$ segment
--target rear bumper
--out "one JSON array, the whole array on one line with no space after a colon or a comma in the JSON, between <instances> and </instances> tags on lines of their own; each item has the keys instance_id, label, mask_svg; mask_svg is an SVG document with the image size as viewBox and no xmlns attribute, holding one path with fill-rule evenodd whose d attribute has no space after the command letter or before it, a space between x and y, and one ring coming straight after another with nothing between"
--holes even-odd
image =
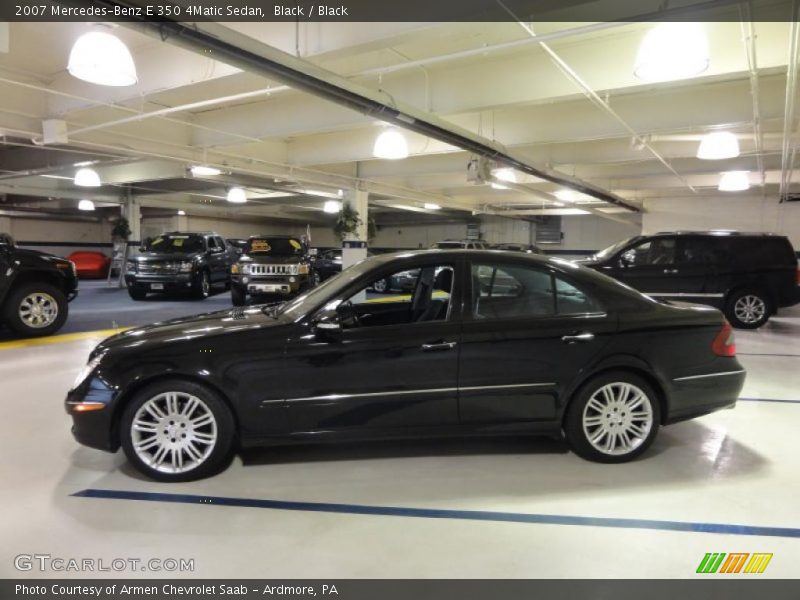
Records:
<instances>
[{"instance_id":1,"label":"rear bumper","mask_svg":"<svg viewBox=\"0 0 800 600\"><path fill-rule=\"evenodd\" d=\"M746 373L737 362L735 369L718 371L713 373L677 378L672 380L669 398L669 410L664 420L665 424L673 423L707 414L725 408L734 406L740 394L746 378Z\"/></svg>"}]
</instances>

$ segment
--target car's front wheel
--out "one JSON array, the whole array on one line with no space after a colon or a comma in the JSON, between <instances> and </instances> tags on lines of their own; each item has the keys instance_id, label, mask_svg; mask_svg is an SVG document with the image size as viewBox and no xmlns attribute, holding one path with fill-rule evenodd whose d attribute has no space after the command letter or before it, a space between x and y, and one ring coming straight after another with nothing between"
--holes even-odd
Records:
<instances>
[{"instance_id":1,"label":"car's front wheel","mask_svg":"<svg viewBox=\"0 0 800 600\"><path fill-rule=\"evenodd\" d=\"M128 459L135 468L152 479L167 482L190 481L213 475L226 466L234 446L235 426L232 414L225 402L216 393L203 386L189 381L172 380L155 383L144 388L134 396L123 412L120 428L122 446Z\"/></svg>"},{"instance_id":2,"label":"car's front wheel","mask_svg":"<svg viewBox=\"0 0 800 600\"><path fill-rule=\"evenodd\" d=\"M194 288L194 293L196 298L201 300L209 297L211 290L211 285L209 275L207 271L203 270L198 275L195 281Z\"/></svg>"},{"instance_id":3,"label":"car's front wheel","mask_svg":"<svg viewBox=\"0 0 800 600\"><path fill-rule=\"evenodd\" d=\"M734 327L745 329L755 329L765 324L768 320L770 316L770 304L768 299L764 293L758 290L742 290L734 293L729 299L727 304L725 313L728 320Z\"/></svg>"},{"instance_id":4,"label":"car's front wheel","mask_svg":"<svg viewBox=\"0 0 800 600\"><path fill-rule=\"evenodd\" d=\"M650 445L656 436L660 421L660 406L654 390L644 379L634 374L623 371L615 371L595 377L580 389L569 406L564 424L566 438L574 452L585 459L606 463L618 463L630 461L644 452Z\"/></svg>"},{"instance_id":5,"label":"car's front wheel","mask_svg":"<svg viewBox=\"0 0 800 600\"><path fill-rule=\"evenodd\" d=\"M38 337L52 334L59 330L67 319L68 311L68 302L63 292L51 284L33 282L24 284L10 293L5 303L4 318L5 323L17 334L28 337Z\"/></svg>"}]
</instances>

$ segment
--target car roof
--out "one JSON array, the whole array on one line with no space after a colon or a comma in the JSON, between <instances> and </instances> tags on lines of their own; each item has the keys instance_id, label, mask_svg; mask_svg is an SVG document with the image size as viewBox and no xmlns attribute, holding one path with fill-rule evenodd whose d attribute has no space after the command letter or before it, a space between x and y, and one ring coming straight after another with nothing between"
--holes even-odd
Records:
<instances>
[{"instance_id":1,"label":"car roof","mask_svg":"<svg viewBox=\"0 0 800 600\"><path fill-rule=\"evenodd\" d=\"M261 234L259 235L252 235L247 239L259 239L263 238L276 239L296 239L294 240L300 239L300 236L281 234Z\"/></svg>"},{"instance_id":2,"label":"car roof","mask_svg":"<svg viewBox=\"0 0 800 600\"><path fill-rule=\"evenodd\" d=\"M675 235L684 236L703 236L724 237L728 236L745 237L786 237L785 235L768 232L745 232L733 230L681 230L677 231L664 231L658 232L649 236L640 236L643 237L649 237Z\"/></svg>"},{"instance_id":3,"label":"car roof","mask_svg":"<svg viewBox=\"0 0 800 600\"><path fill-rule=\"evenodd\" d=\"M209 236L220 236L216 232L208 231L193 232L187 231L169 231L161 234L162 235L186 235Z\"/></svg>"}]
</instances>

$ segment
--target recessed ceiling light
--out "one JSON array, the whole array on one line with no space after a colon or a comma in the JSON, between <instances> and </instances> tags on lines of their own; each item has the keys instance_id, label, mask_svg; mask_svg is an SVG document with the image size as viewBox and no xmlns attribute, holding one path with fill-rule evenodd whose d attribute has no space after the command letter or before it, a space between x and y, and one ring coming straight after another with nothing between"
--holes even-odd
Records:
<instances>
[{"instance_id":1,"label":"recessed ceiling light","mask_svg":"<svg viewBox=\"0 0 800 600\"><path fill-rule=\"evenodd\" d=\"M329 200L324 203L323 207L324 213L334 214L340 212L342 207L342 203L338 201L334 200Z\"/></svg>"},{"instance_id":2,"label":"recessed ceiling light","mask_svg":"<svg viewBox=\"0 0 800 600\"><path fill-rule=\"evenodd\" d=\"M71 50L68 61L68 72L75 77L93 84L112 86L130 86L136 84L138 80L135 66L131 53L125 44L118 38L109 32L98 30L94 30L84 34L76 41Z\"/></svg>"},{"instance_id":3,"label":"recessed ceiling light","mask_svg":"<svg viewBox=\"0 0 800 600\"><path fill-rule=\"evenodd\" d=\"M718 189L721 191L733 192L738 191L744 191L750 189L749 172L747 171L729 171L721 173Z\"/></svg>"},{"instance_id":4,"label":"recessed ceiling light","mask_svg":"<svg viewBox=\"0 0 800 600\"><path fill-rule=\"evenodd\" d=\"M73 180L74 185L84 187L97 187L101 186L101 181L99 175L94 169L88 168L81 168L76 173Z\"/></svg>"},{"instance_id":5,"label":"recessed ceiling light","mask_svg":"<svg viewBox=\"0 0 800 600\"><path fill-rule=\"evenodd\" d=\"M515 171L511 168L505 167L492 170L491 174L494 178L511 183L517 183L517 177ZM508 187L492 181L491 186L494 189L509 189Z\"/></svg>"},{"instance_id":6,"label":"recessed ceiling light","mask_svg":"<svg viewBox=\"0 0 800 600\"><path fill-rule=\"evenodd\" d=\"M735 135L729 132L712 132L703 137L697 151L697 158L708 160L717 160L738 157L740 153L738 140Z\"/></svg>"},{"instance_id":7,"label":"recessed ceiling light","mask_svg":"<svg viewBox=\"0 0 800 600\"><path fill-rule=\"evenodd\" d=\"M424 208L428 210L440 210L441 208L442 207L438 204L434 203L424 203Z\"/></svg>"},{"instance_id":8,"label":"recessed ceiling light","mask_svg":"<svg viewBox=\"0 0 800 600\"><path fill-rule=\"evenodd\" d=\"M86 199L81 199L78 204L78 209L82 211L95 211L95 206L92 200Z\"/></svg>"},{"instance_id":9,"label":"recessed ceiling light","mask_svg":"<svg viewBox=\"0 0 800 600\"><path fill-rule=\"evenodd\" d=\"M178 216L185 216L186 214L187 213L183 210L178 210L177 213Z\"/></svg>"},{"instance_id":10,"label":"recessed ceiling light","mask_svg":"<svg viewBox=\"0 0 800 600\"><path fill-rule=\"evenodd\" d=\"M231 203L246 203L248 198L244 189L240 187L233 187L228 190L227 195L227 201Z\"/></svg>"},{"instance_id":11,"label":"recessed ceiling light","mask_svg":"<svg viewBox=\"0 0 800 600\"><path fill-rule=\"evenodd\" d=\"M669 22L659 24L648 31L638 51L633 74L641 80L651 82L675 80L693 77L707 70L710 63L708 41L702 26L698 23Z\"/></svg>"},{"instance_id":12,"label":"recessed ceiling light","mask_svg":"<svg viewBox=\"0 0 800 600\"><path fill-rule=\"evenodd\" d=\"M400 131L395 128L388 128L381 132L376 138L373 149L373 155L378 158L394 160L407 158L409 154L408 145L406 138Z\"/></svg>"},{"instance_id":13,"label":"recessed ceiling light","mask_svg":"<svg viewBox=\"0 0 800 600\"><path fill-rule=\"evenodd\" d=\"M560 189L554 192L554 194L560 201L572 203L577 201L581 193L571 189Z\"/></svg>"},{"instance_id":14,"label":"recessed ceiling light","mask_svg":"<svg viewBox=\"0 0 800 600\"><path fill-rule=\"evenodd\" d=\"M203 165L194 165L190 167L190 171L193 176L216 176L221 174L222 170L214 167Z\"/></svg>"}]
</instances>

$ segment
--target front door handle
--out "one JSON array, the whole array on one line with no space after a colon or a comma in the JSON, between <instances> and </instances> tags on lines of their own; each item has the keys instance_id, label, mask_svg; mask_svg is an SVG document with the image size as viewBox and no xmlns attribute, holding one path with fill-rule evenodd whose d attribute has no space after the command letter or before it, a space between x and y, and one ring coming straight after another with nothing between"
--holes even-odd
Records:
<instances>
[{"instance_id":1,"label":"front door handle","mask_svg":"<svg viewBox=\"0 0 800 600\"><path fill-rule=\"evenodd\" d=\"M676 274L678 273L678 269L671 269L667 268L663 270L664 275L665 274Z\"/></svg>"},{"instance_id":2,"label":"front door handle","mask_svg":"<svg viewBox=\"0 0 800 600\"><path fill-rule=\"evenodd\" d=\"M449 350L455 348L457 344L456 342L439 342L435 343L427 343L422 345L421 347L423 351L436 351Z\"/></svg>"},{"instance_id":3,"label":"front door handle","mask_svg":"<svg viewBox=\"0 0 800 600\"><path fill-rule=\"evenodd\" d=\"M578 343L583 343L591 341L595 338L594 334L590 332L581 332L581 333L570 335L566 335L561 338L562 342L569 344Z\"/></svg>"}]
</instances>

